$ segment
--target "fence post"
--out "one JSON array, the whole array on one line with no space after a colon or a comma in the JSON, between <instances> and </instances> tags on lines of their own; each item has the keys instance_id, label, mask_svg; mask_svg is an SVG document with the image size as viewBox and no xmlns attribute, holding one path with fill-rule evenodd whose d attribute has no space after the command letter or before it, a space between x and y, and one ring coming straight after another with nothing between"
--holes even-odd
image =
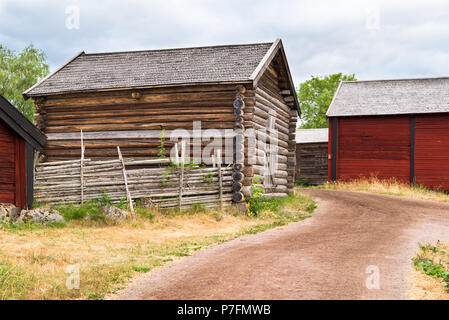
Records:
<instances>
[{"instance_id":1,"label":"fence post","mask_svg":"<svg viewBox=\"0 0 449 320\"><path fill-rule=\"evenodd\" d=\"M222 209L223 201L223 190L222 185L223 187L222 178L222 153L221 149L219 149L216 151L217 155L216 157L218 170L219 186L219 206L220 210Z\"/></svg>"},{"instance_id":2,"label":"fence post","mask_svg":"<svg viewBox=\"0 0 449 320\"><path fill-rule=\"evenodd\" d=\"M127 199L129 204L133 220L135 221L136 220L134 211L133 204L130 191L129 190L128 186L126 170L124 160L121 153L120 148L121 147L117 146L118 156L119 154L119 159L121 162L122 166L122 170L123 176L126 192Z\"/></svg>"},{"instance_id":3,"label":"fence post","mask_svg":"<svg viewBox=\"0 0 449 320\"><path fill-rule=\"evenodd\" d=\"M185 153L185 145L184 140L181 145L181 150L180 169L179 190L179 210L181 210L182 202L183 191L184 175L184 171Z\"/></svg>"},{"instance_id":4,"label":"fence post","mask_svg":"<svg viewBox=\"0 0 449 320\"><path fill-rule=\"evenodd\" d=\"M83 139L83 133L82 129L80 134L81 142L81 150L80 169L80 189L81 187L80 203L83 204L84 202L84 157L85 149Z\"/></svg>"},{"instance_id":5,"label":"fence post","mask_svg":"<svg viewBox=\"0 0 449 320\"><path fill-rule=\"evenodd\" d=\"M175 143L174 148L175 158L174 160L172 159L176 165L179 165L179 156L178 143Z\"/></svg>"}]
</instances>

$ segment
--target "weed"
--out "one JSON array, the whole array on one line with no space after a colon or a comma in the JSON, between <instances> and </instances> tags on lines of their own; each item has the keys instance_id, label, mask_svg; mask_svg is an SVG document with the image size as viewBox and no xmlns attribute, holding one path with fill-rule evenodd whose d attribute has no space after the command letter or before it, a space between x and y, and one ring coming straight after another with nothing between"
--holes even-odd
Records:
<instances>
[{"instance_id":1,"label":"weed","mask_svg":"<svg viewBox=\"0 0 449 320\"><path fill-rule=\"evenodd\" d=\"M425 274L431 277L436 278L443 282L445 288L448 293L449 291L449 258L444 250L438 249L443 245L439 242L435 245L427 244L423 245L419 243L421 251L413 260L414 266Z\"/></svg>"},{"instance_id":2,"label":"weed","mask_svg":"<svg viewBox=\"0 0 449 320\"><path fill-rule=\"evenodd\" d=\"M158 150L159 148L158 157L161 158L165 158L165 154L166 150L165 149L165 140L164 136L165 132L165 130L164 128L161 132L159 139L159 143Z\"/></svg>"},{"instance_id":3,"label":"weed","mask_svg":"<svg viewBox=\"0 0 449 320\"><path fill-rule=\"evenodd\" d=\"M208 171L208 172L204 177L203 175L203 180L207 183L212 184L214 181L214 176L212 171Z\"/></svg>"},{"instance_id":4,"label":"weed","mask_svg":"<svg viewBox=\"0 0 449 320\"><path fill-rule=\"evenodd\" d=\"M166 170L166 171L163 172L161 176L161 185L163 188L169 185L168 180L167 182L168 178L168 177L170 173L170 172Z\"/></svg>"},{"instance_id":5,"label":"weed","mask_svg":"<svg viewBox=\"0 0 449 320\"><path fill-rule=\"evenodd\" d=\"M70 205L54 206L54 208L63 216L66 221L88 219L93 221L104 222L106 218L104 212L103 214L102 208L106 206L115 206L121 209L125 209L128 207L127 198L125 197L121 198L119 202L115 204L112 201L105 191L100 199L91 199L87 201L80 205L68 204Z\"/></svg>"},{"instance_id":6,"label":"weed","mask_svg":"<svg viewBox=\"0 0 449 320\"><path fill-rule=\"evenodd\" d=\"M193 203L191 207L187 210L187 213L203 213L207 212L207 209L205 205L200 203Z\"/></svg>"},{"instance_id":7,"label":"weed","mask_svg":"<svg viewBox=\"0 0 449 320\"><path fill-rule=\"evenodd\" d=\"M254 216L257 216L261 214L264 210L268 209L269 205L269 201L268 200L265 196L263 187L261 184L261 177L259 176L255 176L254 178L253 176L252 191L252 197L251 197L247 199L248 207L248 213Z\"/></svg>"},{"instance_id":8,"label":"weed","mask_svg":"<svg viewBox=\"0 0 449 320\"><path fill-rule=\"evenodd\" d=\"M156 215L155 214L155 213L147 209L137 206L135 209L136 213L140 216L148 219L152 222L154 221Z\"/></svg>"},{"instance_id":9,"label":"weed","mask_svg":"<svg viewBox=\"0 0 449 320\"><path fill-rule=\"evenodd\" d=\"M142 267L134 266L133 268L132 266L132 270L137 272L146 273L150 271L152 269L148 267Z\"/></svg>"},{"instance_id":10,"label":"weed","mask_svg":"<svg viewBox=\"0 0 449 320\"><path fill-rule=\"evenodd\" d=\"M309 181L307 179L299 178L298 179L296 182L296 186L305 187L309 187L310 185Z\"/></svg>"}]
</instances>

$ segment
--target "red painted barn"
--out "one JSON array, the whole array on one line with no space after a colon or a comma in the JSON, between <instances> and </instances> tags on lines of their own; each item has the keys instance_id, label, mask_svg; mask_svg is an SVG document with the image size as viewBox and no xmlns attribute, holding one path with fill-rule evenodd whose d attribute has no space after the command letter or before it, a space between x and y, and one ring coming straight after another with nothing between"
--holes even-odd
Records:
<instances>
[{"instance_id":1,"label":"red painted barn","mask_svg":"<svg viewBox=\"0 0 449 320\"><path fill-rule=\"evenodd\" d=\"M329 181L341 181L364 177L376 176L381 179L395 178L399 181L417 184L432 188L438 188L449 191L449 78L427 78L423 79L408 79L342 82L335 95L327 114L329 121L329 148L328 177Z\"/></svg>"},{"instance_id":2,"label":"red painted barn","mask_svg":"<svg viewBox=\"0 0 449 320\"><path fill-rule=\"evenodd\" d=\"M31 207L33 203L33 194L34 150L42 150L46 140L45 136L26 118L2 96L0 96L0 203L11 203L21 208L27 207Z\"/></svg>"}]
</instances>

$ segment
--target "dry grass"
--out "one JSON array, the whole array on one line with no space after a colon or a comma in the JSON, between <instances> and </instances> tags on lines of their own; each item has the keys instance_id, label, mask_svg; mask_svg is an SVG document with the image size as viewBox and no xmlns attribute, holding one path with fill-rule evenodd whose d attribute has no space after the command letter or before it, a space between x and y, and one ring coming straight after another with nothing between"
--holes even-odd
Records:
<instances>
[{"instance_id":1,"label":"dry grass","mask_svg":"<svg viewBox=\"0 0 449 320\"><path fill-rule=\"evenodd\" d=\"M442 283L437 279L431 277L412 267L409 274L408 283L412 288L409 293L409 297L414 300L449 300L449 293L446 292Z\"/></svg>"},{"instance_id":2,"label":"dry grass","mask_svg":"<svg viewBox=\"0 0 449 320\"><path fill-rule=\"evenodd\" d=\"M436 300L449 300L449 243L438 242L434 245L430 244L422 245L420 243L420 250L414 259L414 268L409 279L409 282L413 288L410 293L411 297L415 299Z\"/></svg>"},{"instance_id":3,"label":"dry grass","mask_svg":"<svg viewBox=\"0 0 449 320\"><path fill-rule=\"evenodd\" d=\"M319 188L338 190L356 191L382 194L398 196L402 196L415 199L436 201L443 202L449 202L449 196L446 192L432 190L418 186L412 186L411 188L409 184L401 183L393 179L387 180L381 180L375 177L370 178L362 178L347 182L326 183L326 184L319 186Z\"/></svg>"},{"instance_id":4,"label":"dry grass","mask_svg":"<svg viewBox=\"0 0 449 320\"><path fill-rule=\"evenodd\" d=\"M107 294L112 293L121 288L133 277L178 258L189 255L202 248L229 240L245 234L258 232L290 222L300 220L308 216L306 209L310 206L311 199L298 194L287 203L290 207L292 201L297 201L297 207L305 210L296 209L295 214L285 213L255 218L228 212L221 213L211 212L176 214L169 215L158 212L148 217L139 216L137 223L128 222L119 226L114 226L82 221L71 221L65 226L60 228L31 226L0 229L0 299L102 299ZM71 265L80 265L80 290L70 290L66 288L66 268Z\"/></svg>"}]
</instances>

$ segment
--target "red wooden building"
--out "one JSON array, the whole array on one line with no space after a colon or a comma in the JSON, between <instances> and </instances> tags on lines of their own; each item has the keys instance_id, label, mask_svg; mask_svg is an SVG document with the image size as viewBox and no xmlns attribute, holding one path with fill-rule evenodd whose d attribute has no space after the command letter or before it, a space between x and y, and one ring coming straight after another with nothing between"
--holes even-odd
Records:
<instances>
[{"instance_id":1,"label":"red wooden building","mask_svg":"<svg viewBox=\"0 0 449 320\"><path fill-rule=\"evenodd\" d=\"M33 203L33 176L34 168L33 164L34 158L34 150L42 150L46 140L45 136L27 119L13 106L7 101L4 97L0 96L0 203L11 203L21 208L27 207L31 207Z\"/></svg>"},{"instance_id":2,"label":"red wooden building","mask_svg":"<svg viewBox=\"0 0 449 320\"><path fill-rule=\"evenodd\" d=\"M335 95L327 114L329 121L329 140L328 181L347 180L363 177L376 176L381 179L395 178L399 181L414 183L428 187L449 190L449 78L427 78L423 79L408 79L342 82Z\"/></svg>"}]
</instances>

